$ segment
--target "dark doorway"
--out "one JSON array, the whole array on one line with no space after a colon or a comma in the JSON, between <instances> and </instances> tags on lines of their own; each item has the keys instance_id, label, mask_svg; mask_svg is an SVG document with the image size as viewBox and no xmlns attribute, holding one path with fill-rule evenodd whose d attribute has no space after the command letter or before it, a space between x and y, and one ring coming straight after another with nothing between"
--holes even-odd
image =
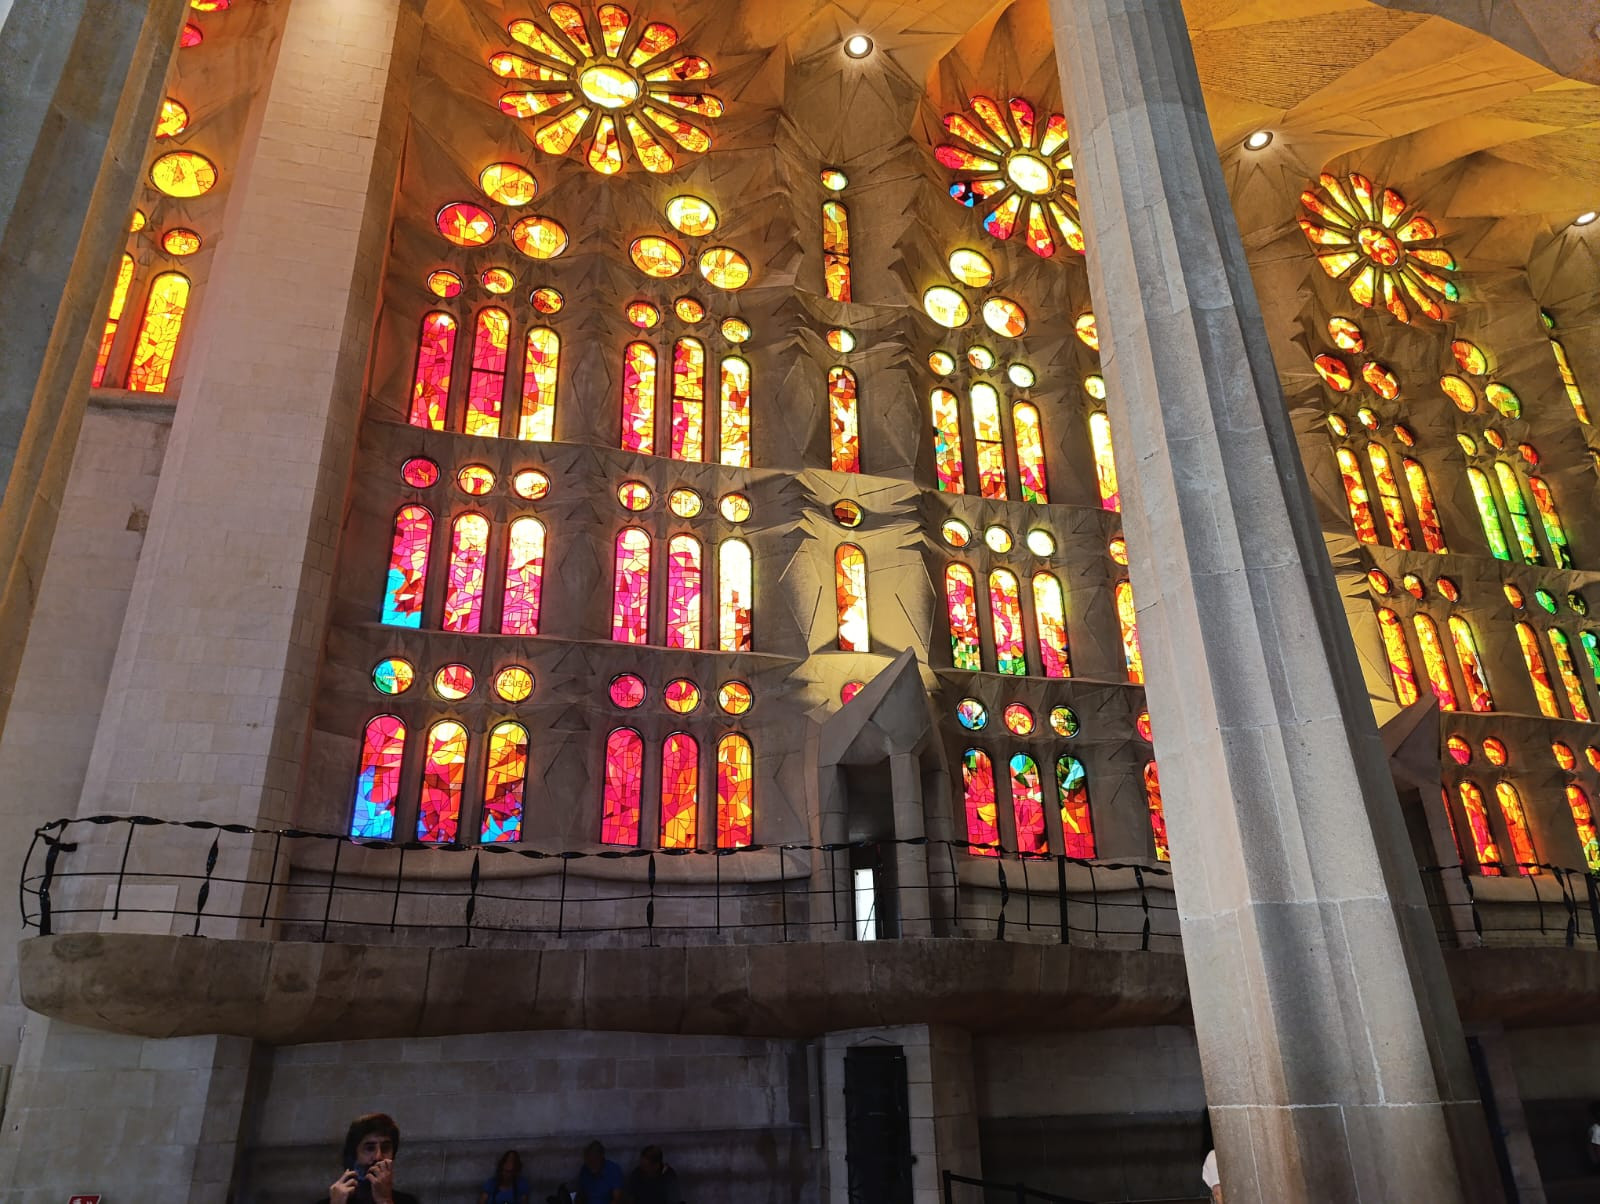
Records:
<instances>
[{"instance_id":1,"label":"dark doorway","mask_svg":"<svg viewBox=\"0 0 1600 1204\"><path fill-rule=\"evenodd\" d=\"M910 1140L906 1058L899 1046L863 1046L845 1051L846 1160L848 1169L848 1197L851 1204L912 1204L912 1160Z\"/></svg>"}]
</instances>

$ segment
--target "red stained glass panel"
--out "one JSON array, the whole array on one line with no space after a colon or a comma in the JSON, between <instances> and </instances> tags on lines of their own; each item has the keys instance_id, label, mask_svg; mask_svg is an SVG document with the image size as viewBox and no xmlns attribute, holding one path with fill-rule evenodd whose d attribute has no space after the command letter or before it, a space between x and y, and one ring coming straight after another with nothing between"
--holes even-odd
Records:
<instances>
[{"instance_id":1,"label":"red stained glass panel","mask_svg":"<svg viewBox=\"0 0 1600 1204\"><path fill-rule=\"evenodd\" d=\"M609 734L606 745L601 832L600 843L635 846L639 841L642 792L643 742L639 734L631 729L619 728Z\"/></svg>"}]
</instances>

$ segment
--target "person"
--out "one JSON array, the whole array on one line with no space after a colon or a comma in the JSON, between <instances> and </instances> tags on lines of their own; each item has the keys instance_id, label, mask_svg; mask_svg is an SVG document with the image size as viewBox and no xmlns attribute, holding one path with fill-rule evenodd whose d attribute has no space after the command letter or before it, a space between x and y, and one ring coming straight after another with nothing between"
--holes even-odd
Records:
<instances>
[{"instance_id":1,"label":"person","mask_svg":"<svg viewBox=\"0 0 1600 1204\"><path fill-rule=\"evenodd\" d=\"M522 1164L519 1153L509 1149L499 1159L496 1170L482 1185L478 1204L530 1204L531 1188L527 1180L522 1177Z\"/></svg>"},{"instance_id":2,"label":"person","mask_svg":"<svg viewBox=\"0 0 1600 1204\"><path fill-rule=\"evenodd\" d=\"M1600 1173L1600 1102L1592 1102L1589 1108L1590 1122L1587 1135L1587 1153L1589 1165L1592 1171Z\"/></svg>"},{"instance_id":3,"label":"person","mask_svg":"<svg viewBox=\"0 0 1600 1204\"><path fill-rule=\"evenodd\" d=\"M343 1150L344 1171L330 1186L323 1204L420 1204L416 1197L395 1188L395 1160L400 1142L400 1133L396 1122L385 1113L370 1113L356 1118L348 1128Z\"/></svg>"},{"instance_id":4,"label":"person","mask_svg":"<svg viewBox=\"0 0 1600 1204\"><path fill-rule=\"evenodd\" d=\"M683 1204L675 1170L665 1163L663 1151L659 1145L649 1145L641 1151L637 1168L631 1173L627 1186L629 1204Z\"/></svg>"},{"instance_id":5,"label":"person","mask_svg":"<svg viewBox=\"0 0 1600 1204\"><path fill-rule=\"evenodd\" d=\"M623 1199L624 1177L620 1167L614 1162L606 1159L603 1144L597 1140L593 1140L584 1148L583 1161L577 1175L576 1204L621 1204Z\"/></svg>"},{"instance_id":6,"label":"person","mask_svg":"<svg viewBox=\"0 0 1600 1204\"><path fill-rule=\"evenodd\" d=\"M1223 1204L1223 1197L1217 1165L1217 1158L1215 1148L1209 1150L1203 1163L1201 1175L1203 1181L1208 1190L1212 1204Z\"/></svg>"}]
</instances>

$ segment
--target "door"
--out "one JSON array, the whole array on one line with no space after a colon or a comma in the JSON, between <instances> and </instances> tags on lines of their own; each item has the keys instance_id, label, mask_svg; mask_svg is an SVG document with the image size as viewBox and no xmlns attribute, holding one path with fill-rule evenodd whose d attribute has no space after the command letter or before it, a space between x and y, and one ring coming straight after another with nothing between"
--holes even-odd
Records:
<instances>
[{"instance_id":1,"label":"door","mask_svg":"<svg viewBox=\"0 0 1600 1204\"><path fill-rule=\"evenodd\" d=\"M875 1045L847 1049L845 1057L846 1162L848 1169L848 1198L851 1204L912 1204L911 1154L906 1059L899 1046Z\"/></svg>"}]
</instances>

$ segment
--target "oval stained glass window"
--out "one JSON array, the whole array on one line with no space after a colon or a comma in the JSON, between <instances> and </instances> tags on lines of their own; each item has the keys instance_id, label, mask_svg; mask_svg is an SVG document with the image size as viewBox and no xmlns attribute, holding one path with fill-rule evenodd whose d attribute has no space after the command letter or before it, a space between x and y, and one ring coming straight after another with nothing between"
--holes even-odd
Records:
<instances>
[{"instance_id":1,"label":"oval stained glass window","mask_svg":"<svg viewBox=\"0 0 1600 1204\"><path fill-rule=\"evenodd\" d=\"M1015 735L1028 735L1033 732L1035 724L1033 713L1028 707L1020 703L1011 703L1004 707L1003 718L1006 728Z\"/></svg>"},{"instance_id":2,"label":"oval stained glass window","mask_svg":"<svg viewBox=\"0 0 1600 1204\"><path fill-rule=\"evenodd\" d=\"M501 267L492 267L484 271L480 277L480 282L485 289L492 294L501 295L511 292L516 283L515 278L509 270Z\"/></svg>"},{"instance_id":3,"label":"oval stained glass window","mask_svg":"<svg viewBox=\"0 0 1600 1204\"><path fill-rule=\"evenodd\" d=\"M1007 337L1019 337L1027 330L1027 316L1021 305L1009 298L996 297L986 300L982 309L983 322L993 331Z\"/></svg>"},{"instance_id":4,"label":"oval stained glass window","mask_svg":"<svg viewBox=\"0 0 1600 1204\"><path fill-rule=\"evenodd\" d=\"M1011 534L1005 527L997 525L991 525L984 531L984 539L987 546L996 553L1004 553L1010 550L1013 542Z\"/></svg>"},{"instance_id":5,"label":"oval stained glass window","mask_svg":"<svg viewBox=\"0 0 1600 1204\"><path fill-rule=\"evenodd\" d=\"M944 350L937 350L929 354L928 360L930 369L939 377L948 376L956 368L956 362L953 356Z\"/></svg>"},{"instance_id":6,"label":"oval stained glass window","mask_svg":"<svg viewBox=\"0 0 1600 1204\"><path fill-rule=\"evenodd\" d=\"M1153 725L1148 710L1141 710L1135 720L1135 731L1139 738L1147 743L1153 741Z\"/></svg>"},{"instance_id":7,"label":"oval stained glass window","mask_svg":"<svg viewBox=\"0 0 1600 1204\"><path fill-rule=\"evenodd\" d=\"M721 324L721 333L728 342L737 345L744 343L750 338L752 333L750 325L742 319L736 318L726 318Z\"/></svg>"},{"instance_id":8,"label":"oval stained glass window","mask_svg":"<svg viewBox=\"0 0 1600 1204\"><path fill-rule=\"evenodd\" d=\"M1365 340L1359 325L1350 319L1342 317L1334 317L1329 319L1327 326L1329 335L1337 347L1344 351L1360 353L1365 350Z\"/></svg>"},{"instance_id":9,"label":"oval stained glass window","mask_svg":"<svg viewBox=\"0 0 1600 1204\"><path fill-rule=\"evenodd\" d=\"M923 308L930 318L947 329L959 328L970 320L971 314L967 301L956 289L943 285L937 285L927 289L922 296Z\"/></svg>"},{"instance_id":10,"label":"oval stained glass window","mask_svg":"<svg viewBox=\"0 0 1600 1204\"><path fill-rule=\"evenodd\" d=\"M1353 384L1353 378L1347 365L1337 357L1324 353L1314 357L1313 365L1319 376L1330 388L1342 392L1350 390Z\"/></svg>"},{"instance_id":11,"label":"oval stained glass window","mask_svg":"<svg viewBox=\"0 0 1600 1204\"><path fill-rule=\"evenodd\" d=\"M637 707L643 702L647 692L643 680L635 674L625 673L614 678L610 684L609 695L615 705L624 709L632 709Z\"/></svg>"},{"instance_id":12,"label":"oval stained glass window","mask_svg":"<svg viewBox=\"0 0 1600 1204\"><path fill-rule=\"evenodd\" d=\"M697 323L704 319L706 311L704 305L696 299L691 297L680 297L674 303L674 312L681 321L691 324Z\"/></svg>"},{"instance_id":13,"label":"oval stained glass window","mask_svg":"<svg viewBox=\"0 0 1600 1204\"><path fill-rule=\"evenodd\" d=\"M669 710L681 714L686 714L697 709L701 701L701 690L693 681L686 678L679 678L669 682L663 693L663 699Z\"/></svg>"},{"instance_id":14,"label":"oval stained glass window","mask_svg":"<svg viewBox=\"0 0 1600 1204\"><path fill-rule=\"evenodd\" d=\"M1375 361L1368 361L1363 366L1361 371L1362 379L1373 391L1386 400L1393 400L1398 397L1400 390L1398 381L1392 372Z\"/></svg>"},{"instance_id":15,"label":"oval stained glass window","mask_svg":"<svg viewBox=\"0 0 1600 1204\"><path fill-rule=\"evenodd\" d=\"M1030 552L1039 557L1048 557L1054 554L1056 546L1054 537L1050 532L1041 528L1035 528L1027 532L1025 542Z\"/></svg>"},{"instance_id":16,"label":"oval stained glass window","mask_svg":"<svg viewBox=\"0 0 1600 1204\"><path fill-rule=\"evenodd\" d=\"M831 328L826 333L825 338L830 349L839 354L847 354L854 351L856 344L855 336L850 330L843 328Z\"/></svg>"},{"instance_id":17,"label":"oval stained glass window","mask_svg":"<svg viewBox=\"0 0 1600 1204\"><path fill-rule=\"evenodd\" d=\"M960 700L956 708L956 716L962 727L972 731L982 730L986 726L988 719L987 711L982 702L975 698L968 697Z\"/></svg>"},{"instance_id":18,"label":"oval stained glass window","mask_svg":"<svg viewBox=\"0 0 1600 1204\"><path fill-rule=\"evenodd\" d=\"M701 237L711 233L717 228L718 216L715 209L707 200L691 195L684 195L671 198L664 209L668 222L679 232L690 237Z\"/></svg>"},{"instance_id":19,"label":"oval stained glass window","mask_svg":"<svg viewBox=\"0 0 1600 1204\"><path fill-rule=\"evenodd\" d=\"M183 132L189 125L189 112L182 103L171 97L167 97L162 101L154 136L159 139L173 137Z\"/></svg>"},{"instance_id":20,"label":"oval stained glass window","mask_svg":"<svg viewBox=\"0 0 1600 1204\"><path fill-rule=\"evenodd\" d=\"M1376 431L1379 425L1379 421L1375 411L1367 407L1363 407L1357 410L1357 418L1361 425L1371 431Z\"/></svg>"},{"instance_id":21,"label":"oval stained glass window","mask_svg":"<svg viewBox=\"0 0 1600 1204\"><path fill-rule=\"evenodd\" d=\"M840 703L848 704L864 689L865 683L860 681L848 681L840 689Z\"/></svg>"},{"instance_id":22,"label":"oval stained glass window","mask_svg":"<svg viewBox=\"0 0 1600 1204\"><path fill-rule=\"evenodd\" d=\"M1349 432L1348 424L1342 416L1335 414L1328 414L1327 419L1330 430L1339 437L1346 437Z\"/></svg>"},{"instance_id":23,"label":"oval stained glass window","mask_svg":"<svg viewBox=\"0 0 1600 1204\"><path fill-rule=\"evenodd\" d=\"M1559 607L1554 595L1546 589L1537 588L1534 595L1536 603L1547 613L1555 615Z\"/></svg>"},{"instance_id":24,"label":"oval stained glass window","mask_svg":"<svg viewBox=\"0 0 1600 1204\"><path fill-rule=\"evenodd\" d=\"M169 254L180 257L188 256L199 251L202 245L201 236L195 231L184 228L175 228L166 232L162 238L162 247Z\"/></svg>"},{"instance_id":25,"label":"oval stained glass window","mask_svg":"<svg viewBox=\"0 0 1600 1204\"><path fill-rule=\"evenodd\" d=\"M181 48L190 48L200 45L204 39L203 33L199 27L191 22L186 22L181 33L179 44Z\"/></svg>"},{"instance_id":26,"label":"oval stained glass window","mask_svg":"<svg viewBox=\"0 0 1600 1204\"><path fill-rule=\"evenodd\" d=\"M536 469L525 469L517 472L513 477L512 488L516 495L528 500L538 500L547 495L550 488L550 478L543 472Z\"/></svg>"},{"instance_id":27,"label":"oval stained glass window","mask_svg":"<svg viewBox=\"0 0 1600 1204\"><path fill-rule=\"evenodd\" d=\"M1036 374L1030 366L1022 363L1012 363L1007 370L1007 378L1013 386L1023 389L1031 389L1036 382Z\"/></svg>"},{"instance_id":28,"label":"oval stained glass window","mask_svg":"<svg viewBox=\"0 0 1600 1204\"><path fill-rule=\"evenodd\" d=\"M735 291L746 286L751 281L752 271L749 261L739 252L727 247L713 247L701 252L698 263L699 274L709 283L715 287L729 291Z\"/></svg>"},{"instance_id":29,"label":"oval stained glass window","mask_svg":"<svg viewBox=\"0 0 1600 1204\"><path fill-rule=\"evenodd\" d=\"M1476 395L1469 384L1463 378L1453 375L1445 375L1440 378L1440 386L1446 395L1459 410L1469 413L1476 409L1478 402Z\"/></svg>"},{"instance_id":30,"label":"oval stained glass window","mask_svg":"<svg viewBox=\"0 0 1600 1204\"><path fill-rule=\"evenodd\" d=\"M1485 375L1489 369L1487 359L1483 351L1475 344L1467 340L1454 340L1451 344L1451 351L1458 365L1467 373L1480 376Z\"/></svg>"},{"instance_id":31,"label":"oval stained glass window","mask_svg":"<svg viewBox=\"0 0 1600 1204\"><path fill-rule=\"evenodd\" d=\"M948 261L949 269L959 282L970 287L981 288L991 284L996 276L993 265L987 257L975 250L963 248L952 252Z\"/></svg>"},{"instance_id":32,"label":"oval stained glass window","mask_svg":"<svg viewBox=\"0 0 1600 1204\"><path fill-rule=\"evenodd\" d=\"M163 194L180 199L197 197L212 191L218 180L218 170L211 160L193 151L173 151L159 157L152 163L149 174L150 182Z\"/></svg>"},{"instance_id":33,"label":"oval stained glass window","mask_svg":"<svg viewBox=\"0 0 1600 1204\"><path fill-rule=\"evenodd\" d=\"M726 713L732 715L740 715L749 711L753 703L753 692L747 683L740 681L729 681L718 688L718 705Z\"/></svg>"},{"instance_id":34,"label":"oval stained glass window","mask_svg":"<svg viewBox=\"0 0 1600 1204\"><path fill-rule=\"evenodd\" d=\"M1102 401L1106 399L1107 393L1106 384L1104 378L1098 374L1091 374L1083 379L1083 386L1085 390L1092 398Z\"/></svg>"},{"instance_id":35,"label":"oval stained glass window","mask_svg":"<svg viewBox=\"0 0 1600 1204\"><path fill-rule=\"evenodd\" d=\"M1416 573L1405 573L1402 578L1402 587L1414 597L1420 600L1426 596L1426 585Z\"/></svg>"},{"instance_id":36,"label":"oval stained glass window","mask_svg":"<svg viewBox=\"0 0 1600 1204\"><path fill-rule=\"evenodd\" d=\"M1459 734L1452 734L1447 737L1446 745L1448 753L1455 762L1460 765L1468 765L1472 759L1472 749L1468 740Z\"/></svg>"},{"instance_id":37,"label":"oval stained glass window","mask_svg":"<svg viewBox=\"0 0 1600 1204\"><path fill-rule=\"evenodd\" d=\"M670 510L679 517L692 518L701 512L703 505L700 495L691 488L679 488L671 491L668 501Z\"/></svg>"},{"instance_id":38,"label":"oval stained glass window","mask_svg":"<svg viewBox=\"0 0 1600 1204\"><path fill-rule=\"evenodd\" d=\"M844 499L835 503L832 509L833 516L839 524L848 528L858 527L862 520L862 511L859 505L852 500Z\"/></svg>"},{"instance_id":39,"label":"oval stained glass window","mask_svg":"<svg viewBox=\"0 0 1600 1204\"><path fill-rule=\"evenodd\" d=\"M522 666L509 666L499 671L494 680L493 688L496 695L505 702L518 703L529 697L533 691L534 680L530 671Z\"/></svg>"},{"instance_id":40,"label":"oval stained glass window","mask_svg":"<svg viewBox=\"0 0 1600 1204\"><path fill-rule=\"evenodd\" d=\"M967 356L969 364L980 371L988 371L994 367L996 360L993 352L988 348L982 345L976 345L968 349Z\"/></svg>"},{"instance_id":41,"label":"oval stained glass window","mask_svg":"<svg viewBox=\"0 0 1600 1204\"><path fill-rule=\"evenodd\" d=\"M1076 736L1080 729L1079 721L1075 713L1069 706L1057 706L1052 708L1049 718L1051 729L1062 737L1069 738Z\"/></svg>"},{"instance_id":42,"label":"oval stained glass window","mask_svg":"<svg viewBox=\"0 0 1600 1204\"><path fill-rule=\"evenodd\" d=\"M1435 584L1438 591L1446 600L1453 602L1458 601L1460 596L1458 587L1452 578L1445 576L1440 576Z\"/></svg>"},{"instance_id":43,"label":"oval stained glass window","mask_svg":"<svg viewBox=\"0 0 1600 1204\"><path fill-rule=\"evenodd\" d=\"M1522 609L1525 604L1525 596L1519 587L1512 583L1506 582L1503 586L1503 592L1509 604L1516 609Z\"/></svg>"},{"instance_id":44,"label":"oval stained glass window","mask_svg":"<svg viewBox=\"0 0 1600 1204\"><path fill-rule=\"evenodd\" d=\"M625 481L618 487L617 496L624 509L631 511L642 511L652 503L652 493L648 486L641 481Z\"/></svg>"},{"instance_id":45,"label":"oval stained glass window","mask_svg":"<svg viewBox=\"0 0 1600 1204\"><path fill-rule=\"evenodd\" d=\"M837 192L848 186L848 179L845 173L837 169L830 168L822 171L820 175L822 186L830 191Z\"/></svg>"},{"instance_id":46,"label":"oval stained glass window","mask_svg":"<svg viewBox=\"0 0 1600 1204\"><path fill-rule=\"evenodd\" d=\"M413 488L428 488L437 483L440 473L437 463L425 457L414 457L405 461L402 467L402 479Z\"/></svg>"},{"instance_id":47,"label":"oval stained glass window","mask_svg":"<svg viewBox=\"0 0 1600 1204\"><path fill-rule=\"evenodd\" d=\"M1381 569L1374 568L1369 570L1366 575L1369 587L1378 594L1388 594L1392 588L1392 582L1388 575Z\"/></svg>"},{"instance_id":48,"label":"oval stained glass window","mask_svg":"<svg viewBox=\"0 0 1600 1204\"><path fill-rule=\"evenodd\" d=\"M560 256L569 246L569 237L565 228L553 219L537 215L531 215L516 222L511 231L512 240L517 249L525 255L535 260L548 260Z\"/></svg>"},{"instance_id":49,"label":"oval stained glass window","mask_svg":"<svg viewBox=\"0 0 1600 1204\"><path fill-rule=\"evenodd\" d=\"M456 273L445 269L438 269L429 274L426 281L429 291L439 297L447 299L454 298L461 293L463 286L462 278Z\"/></svg>"},{"instance_id":50,"label":"oval stained glass window","mask_svg":"<svg viewBox=\"0 0 1600 1204\"><path fill-rule=\"evenodd\" d=\"M1126 540L1121 536L1115 536L1108 542L1108 554L1115 563L1122 566L1128 566L1128 553Z\"/></svg>"},{"instance_id":51,"label":"oval stained glass window","mask_svg":"<svg viewBox=\"0 0 1600 1204\"><path fill-rule=\"evenodd\" d=\"M1552 753L1559 767L1564 770L1573 770L1576 766L1576 758L1570 746L1560 741L1554 741L1551 745Z\"/></svg>"},{"instance_id":52,"label":"oval stained glass window","mask_svg":"<svg viewBox=\"0 0 1600 1204\"><path fill-rule=\"evenodd\" d=\"M475 684L475 678L471 669L463 664L448 664L436 672L434 679L434 689L439 696L448 700L462 700L471 693Z\"/></svg>"},{"instance_id":53,"label":"oval stained glass window","mask_svg":"<svg viewBox=\"0 0 1600 1204\"><path fill-rule=\"evenodd\" d=\"M742 523L750 517L752 510L751 505L747 497L738 493L729 493L721 498L719 502L719 511L725 520L735 523Z\"/></svg>"},{"instance_id":54,"label":"oval stained glass window","mask_svg":"<svg viewBox=\"0 0 1600 1204\"><path fill-rule=\"evenodd\" d=\"M1508 763L1509 757L1505 744L1497 738L1493 737L1484 738L1481 746L1484 757L1492 766L1501 767Z\"/></svg>"},{"instance_id":55,"label":"oval stained glass window","mask_svg":"<svg viewBox=\"0 0 1600 1204\"><path fill-rule=\"evenodd\" d=\"M637 300L628 303L625 309L626 316L631 324L640 329L652 329L660 322L660 311L655 305L647 301Z\"/></svg>"},{"instance_id":56,"label":"oval stained glass window","mask_svg":"<svg viewBox=\"0 0 1600 1204\"><path fill-rule=\"evenodd\" d=\"M380 693L393 696L403 693L411 687L415 678L415 671L412 665L404 659L391 657L380 661L375 667L372 673L372 681L374 686Z\"/></svg>"},{"instance_id":57,"label":"oval stained glass window","mask_svg":"<svg viewBox=\"0 0 1600 1204\"><path fill-rule=\"evenodd\" d=\"M471 248L486 245L495 237L496 225L493 216L480 206L465 202L453 202L442 207L436 216L436 224L442 236L454 245Z\"/></svg>"},{"instance_id":58,"label":"oval stained glass window","mask_svg":"<svg viewBox=\"0 0 1600 1204\"><path fill-rule=\"evenodd\" d=\"M1092 312L1086 312L1079 315L1074 322L1074 329L1077 336L1090 349L1098 351L1100 346L1098 337L1096 315Z\"/></svg>"},{"instance_id":59,"label":"oval stained glass window","mask_svg":"<svg viewBox=\"0 0 1600 1204\"><path fill-rule=\"evenodd\" d=\"M459 470L456 477L457 486L465 493L472 496L483 496L491 491L495 482L495 476L492 470L483 465L468 465Z\"/></svg>"},{"instance_id":60,"label":"oval stained glass window","mask_svg":"<svg viewBox=\"0 0 1600 1204\"><path fill-rule=\"evenodd\" d=\"M536 196L538 189L534 176L525 168L516 164L500 162L484 168L479 177L480 188L488 198L502 204L515 207L530 203Z\"/></svg>"},{"instance_id":61,"label":"oval stained glass window","mask_svg":"<svg viewBox=\"0 0 1600 1204\"><path fill-rule=\"evenodd\" d=\"M144 229L148 222L147 216L143 210L136 208L131 216L130 223L129 232L134 233Z\"/></svg>"},{"instance_id":62,"label":"oval stained glass window","mask_svg":"<svg viewBox=\"0 0 1600 1204\"><path fill-rule=\"evenodd\" d=\"M971 542L972 534L970 527L959 519L948 519L942 524L941 531L942 538L951 547L960 548L968 546Z\"/></svg>"},{"instance_id":63,"label":"oval stained glass window","mask_svg":"<svg viewBox=\"0 0 1600 1204\"><path fill-rule=\"evenodd\" d=\"M629 252L630 258L636 267L647 276L662 279L674 277L683 271L685 260L682 250L670 240L660 236L650 235L635 239L630 245Z\"/></svg>"},{"instance_id":64,"label":"oval stained glass window","mask_svg":"<svg viewBox=\"0 0 1600 1204\"><path fill-rule=\"evenodd\" d=\"M1491 427L1483 429L1483 437L1491 446L1497 450L1503 450L1506 446L1504 436L1496 429Z\"/></svg>"},{"instance_id":65,"label":"oval stained glass window","mask_svg":"<svg viewBox=\"0 0 1600 1204\"><path fill-rule=\"evenodd\" d=\"M1517 394L1511 388L1499 383L1491 383L1485 387L1485 397L1501 414L1509 419L1518 419L1522 412L1522 404Z\"/></svg>"},{"instance_id":66,"label":"oval stained glass window","mask_svg":"<svg viewBox=\"0 0 1600 1204\"><path fill-rule=\"evenodd\" d=\"M545 286L534 289L530 296L530 300L535 310L542 314L553 315L560 312L564 305L564 298L560 291L552 287Z\"/></svg>"}]
</instances>

